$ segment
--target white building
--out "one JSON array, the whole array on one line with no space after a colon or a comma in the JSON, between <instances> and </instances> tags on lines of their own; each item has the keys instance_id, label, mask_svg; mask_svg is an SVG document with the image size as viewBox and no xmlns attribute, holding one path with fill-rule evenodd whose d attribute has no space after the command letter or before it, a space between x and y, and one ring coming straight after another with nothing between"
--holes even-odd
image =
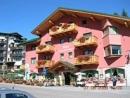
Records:
<instances>
[{"instance_id":1,"label":"white building","mask_svg":"<svg viewBox=\"0 0 130 98\"><path fill-rule=\"evenodd\" d=\"M26 40L24 39L26 38L23 38L20 34L16 33L1 33L0 31L0 68L2 68L2 65L5 65L3 64L7 65L8 70L9 69L18 69L20 68L20 64L21 66L24 62L24 55L25 49L23 45L19 45Z\"/></svg>"}]
</instances>

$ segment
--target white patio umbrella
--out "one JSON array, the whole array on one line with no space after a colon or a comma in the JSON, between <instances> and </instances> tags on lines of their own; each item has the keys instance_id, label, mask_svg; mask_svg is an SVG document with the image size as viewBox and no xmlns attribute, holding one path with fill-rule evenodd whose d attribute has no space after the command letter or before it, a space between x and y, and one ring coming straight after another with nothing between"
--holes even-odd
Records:
<instances>
[{"instance_id":1,"label":"white patio umbrella","mask_svg":"<svg viewBox=\"0 0 130 98\"><path fill-rule=\"evenodd\" d=\"M75 75L86 75L86 74L82 72L79 72L75 73Z\"/></svg>"}]
</instances>

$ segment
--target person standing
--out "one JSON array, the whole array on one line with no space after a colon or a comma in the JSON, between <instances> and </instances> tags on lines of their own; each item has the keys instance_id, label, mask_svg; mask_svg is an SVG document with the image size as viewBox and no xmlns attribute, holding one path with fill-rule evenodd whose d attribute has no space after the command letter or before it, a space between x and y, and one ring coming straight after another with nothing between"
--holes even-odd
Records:
<instances>
[{"instance_id":1,"label":"person standing","mask_svg":"<svg viewBox=\"0 0 130 98\"><path fill-rule=\"evenodd\" d=\"M116 87L117 81L117 77L115 76L112 77L113 89L117 88Z\"/></svg>"}]
</instances>

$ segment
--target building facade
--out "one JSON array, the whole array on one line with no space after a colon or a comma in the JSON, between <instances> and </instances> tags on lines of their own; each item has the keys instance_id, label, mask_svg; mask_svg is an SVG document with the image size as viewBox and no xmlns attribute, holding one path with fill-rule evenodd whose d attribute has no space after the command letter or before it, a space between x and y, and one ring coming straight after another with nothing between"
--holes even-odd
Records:
<instances>
[{"instance_id":1,"label":"building facade","mask_svg":"<svg viewBox=\"0 0 130 98\"><path fill-rule=\"evenodd\" d=\"M38 60L38 54L36 52L36 48L39 44L40 41L39 38L34 38L36 39L28 40L26 43L26 47L25 60L25 66L26 64L30 66L28 71L27 72L29 71L29 73L37 73L36 63ZM28 69L27 67L26 69Z\"/></svg>"},{"instance_id":2,"label":"building facade","mask_svg":"<svg viewBox=\"0 0 130 98\"><path fill-rule=\"evenodd\" d=\"M26 63L30 64L30 60L35 57L36 61L35 65L39 73L44 71L45 67L55 73L64 73L65 77L71 72L82 72L86 73L86 77L97 77L103 79L107 77L115 76L119 76L123 78L126 78L125 71L125 67L129 62L129 55L130 45L128 44L130 41L130 19L125 17L122 17L111 15L99 13L83 11L79 10L67 9L61 8L57 10L37 27L34 29L32 33L37 35L40 37L40 41L37 43L37 47L36 48L35 53L30 52L26 51ZM27 50L31 47L27 46Z\"/></svg>"},{"instance_id":3,"label":"building facade","mask_svg":"<svg viewBox=\"0 0 130 98\"><path fill-rule=\"evenodd\" d=\"M21 66L25 61L24 59L25 55L24 57L25 53L25 49L23 45L20 45L21 42L22 44L25 40L21 35L15 32L13 33L4 33L0 32L0 68L3 69L2 66L5 67L2 65L6 65L6 68L9 69L18 69L20 68L20 64Z\"/></svg>"}]
</instances>

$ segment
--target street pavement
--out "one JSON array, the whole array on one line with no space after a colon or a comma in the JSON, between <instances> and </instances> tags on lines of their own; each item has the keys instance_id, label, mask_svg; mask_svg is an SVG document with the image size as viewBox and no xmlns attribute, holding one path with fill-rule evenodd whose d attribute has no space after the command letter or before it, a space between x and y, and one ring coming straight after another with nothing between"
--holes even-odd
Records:
<instances>
[{"instance_id":1,"label":"street pavement","mask_svg":"<svg viewBox=\"0 0 130 98\"><path fill-rule=\"evenodd\" d=\"M0 87L6 87L10 88L15 87L13 88L29 92L31 94L37 98L130 98L130 88L124 88L121 90L114 90L110 89L106 90L86 90L81 87L73 87L69 86L57 87L44 87L32 86L24 85L14 84L10 84L0 83Z\"/></svg>"}]
</instances>

